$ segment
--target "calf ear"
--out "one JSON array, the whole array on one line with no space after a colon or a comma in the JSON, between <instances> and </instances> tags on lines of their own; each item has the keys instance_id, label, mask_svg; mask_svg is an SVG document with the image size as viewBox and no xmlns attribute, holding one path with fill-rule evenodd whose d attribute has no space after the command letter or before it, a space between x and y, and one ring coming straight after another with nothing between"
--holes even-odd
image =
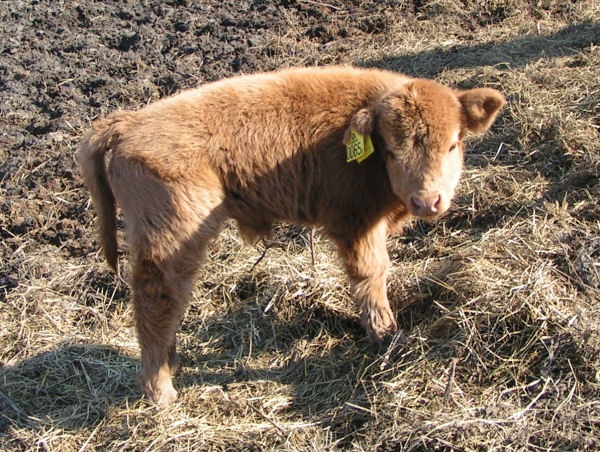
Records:
<instances>
[{"instance_id":1,"label":"calf ear","mask_svg":"<svg viewBox=\"0 0 600 452\"><path fill-rule=\"evenodd\" d=\"M466 91L460 92L458 98L462 105L465 116L465 127L467 131L477 134L484 132L490 127L497 115L500 109L505 103L505 99L503 95L495 89L487 88L477 88Z\"/></svg>"},{"instance_id":2,"label":"calf ear","mask_svg":"<svg viewBox=\"0 0 600 452\"><path fill-rule=\"evenodd\" d=\"M370 134L374 131L375 125L375 115L373 111L367 108L363 108L356 113L352 118L350 125L346 131L344 135L343 143L346 145L348 142L350 137L350 133L353 128L357 133L364 136Z\"/></svg>"}]
</instances>

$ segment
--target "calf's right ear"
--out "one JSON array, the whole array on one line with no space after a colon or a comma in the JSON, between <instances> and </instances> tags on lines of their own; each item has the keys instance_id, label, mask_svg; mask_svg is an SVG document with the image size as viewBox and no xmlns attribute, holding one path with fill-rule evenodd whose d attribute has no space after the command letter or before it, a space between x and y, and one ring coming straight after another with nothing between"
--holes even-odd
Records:
<instances>
[{"instance_id":1,"label":"calf's right ear","mask_svg":"<svg viewBox=\"0 0 600 452\"><path fill-rule=\"evenodd\" d=\"M375 125L375 115L373 111L367 108L363 108L356 113L352 118L350 125L346 131L344 135L343 141L344 145L347 145L350 138L350 134L352 129L356 130L357 133L363 136L370 134L374 131Z\"/></svg>"},{"instance_id":2,"label":"calf's right ear","mask_svg":"<svg viewBox=\"0 0 600 452\"><path fill-rule=\"evenodd\" d=\"M489 88L477 88L466 91L460 92L457 97L462 105L465 116L465 126L466 130L472 133L477 134L484 132L490 127L497 115L500 109L505 103L505 98L499 91Z\"/></svg>"}]
</instances>

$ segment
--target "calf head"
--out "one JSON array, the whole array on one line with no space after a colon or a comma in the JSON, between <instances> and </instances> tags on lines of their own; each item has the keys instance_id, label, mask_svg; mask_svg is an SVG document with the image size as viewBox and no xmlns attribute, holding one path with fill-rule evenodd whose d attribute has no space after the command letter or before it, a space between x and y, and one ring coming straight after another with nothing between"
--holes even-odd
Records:
<instances>
[{"instance_id":1,"label":"calf head","mask_svg":"<svg viewBox=\"0 0 600 452\"><path fill-rule=\"evenodd\" d=\"M363 136L376 130L381 138L388 175L394 192L406 207L409 213L417 217L430 218L443 214L449 207L461 174L463 162L463 137L468 133L478 134L488 130L505 101L503 96L495 89L481 88L464 91L455 91L431 81L418 79L411 82L381 97L375 104L357 112L352 120L351 127Z\"/></svg>"}]
</instances>

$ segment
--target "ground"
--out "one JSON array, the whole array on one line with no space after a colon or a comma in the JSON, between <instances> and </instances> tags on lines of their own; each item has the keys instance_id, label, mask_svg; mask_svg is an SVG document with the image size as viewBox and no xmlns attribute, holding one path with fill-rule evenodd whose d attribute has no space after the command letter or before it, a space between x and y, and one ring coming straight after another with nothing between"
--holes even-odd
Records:
<instances>
[{"instance_id":1,"label":"ground","mask_svg":"<svg viewBox=\"0 0 600 452\"><path fill-rule=\"evenodd\" d=\"M0 450L382 450L599 450L600 446L600 6L596 0L392 1L324 0L85 2L16 0L0 2ZM117 279L102 260L95 234L95 216L74 161L78 142L92 120L118 108L134 109L181 90L231 75L301 65L326 65L335 63L384 68L433 79L457 88L488 86L501 90L509 101L491 131L482 139L470 139L463 181L451 212L435 224L416 223L388 242L393 263L388 291L393 305L411 304L397 315L404 335L385 348L374 347L365 337L332 246L316 229L312 262L309 230L279 224L267 244L244 245L232 224L213 243L182 326L179 345L183 368L175 383L181 397L173 407L159 408L148 402L134 385L140 357L132 323L126 247L122 248L125 278Z\"/></svg>"}]
</instances>

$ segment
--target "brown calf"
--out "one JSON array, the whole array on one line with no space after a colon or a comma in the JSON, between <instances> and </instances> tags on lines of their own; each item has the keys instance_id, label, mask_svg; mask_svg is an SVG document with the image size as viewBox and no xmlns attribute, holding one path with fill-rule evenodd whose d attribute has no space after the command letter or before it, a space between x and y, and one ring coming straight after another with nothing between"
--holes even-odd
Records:
<instances>
[{"instance_id":1,"label":"brown calf","mask_svg":"<svg viewBox=\"0 0 600 452\"><path fill-rule=\"evenodd\" d=\"M462 137L468 132L479 133L489 128L505 99L494 89L452 90L428 80L414 79L391 72L340 67L315 69L295 69L223 80L165 99L136 112L116 112L95 122L92 131L84 138L79 156L83 174L99 216L100 232L106 258L113 269L118 272L115 211L118 200L126 223L126 235L134 256L133 293L136 324L142 352L141 388L152 401L168 403L177 397L170 375L177 367L175 336L191 290L194 275L210 240L227 217L235 218L244 237L251 240L269 232L274 221L282 220L321 227L337 245L350 278L365 330L378 342L397 328L386 294L386 274L390 264L386 248L386 235L411 217L434 218L448 209L461 173L463 157ZM346 144L351 138L351 129L372 141L375 152L360 163L346 160ZM110 149L110 160L107 169L104 156Z\"/></svg>"}]
</instances>

